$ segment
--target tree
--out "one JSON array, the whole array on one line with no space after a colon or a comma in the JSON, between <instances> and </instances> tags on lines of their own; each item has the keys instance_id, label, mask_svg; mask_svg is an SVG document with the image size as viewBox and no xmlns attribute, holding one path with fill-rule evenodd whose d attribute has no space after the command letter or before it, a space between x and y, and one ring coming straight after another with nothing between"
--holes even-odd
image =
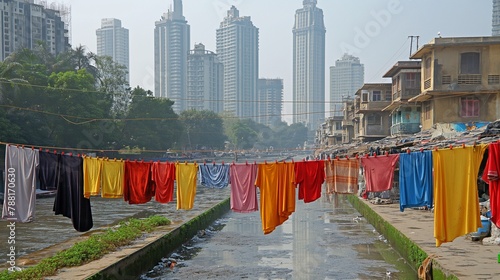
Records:
<instances>
[{"instance_id":1,"label":"tree","mask_svg":"<svg viewBox=\"0 0 500 280\"><path fill-rule=\"evenodd\" d=\"M189 145L189 149L200 149L204 147L208 149L216 149L223 148L226 137L224 136L223 122L222 118L214 112L206 110L201 111L193 110L185 111L180 114L180 118L184 130L182 139L183 143L187 143Z\"/></svg>"},{"instance_id":2,"label":"tree","mask_svg":"<svg viewBox=\"0 0 500 280\"><path fill-rule=\"evenodd\" d=\"M128 70L127 70L126 66L114 62L112 58L108 56L94 56L97 72L97 87L99 91L108 93L113 96L113 104L112 111L113 115L124 115L128 109L132 99L131 93L127 79Z\"/></svg>"},{"instance_id":3,"label":"tree","mask_svg":"<svg viewBox=\"0 0 500 280\"><path fill-rule=\"evenodd\" d=\"M226 134L229 140L233 145L235 149L239 150L244 149L249 149L253 148L258 139L258 132L252 129L252 121L246 120L239 120L231 119L233 120L228 120L228 124L226 130Z\"/></svg>"},{"instance_id":4,"label":"tree","mask_svg":"<svg viewBox=\"0 0 500 280\"><path fill-rule=\"evenodd\" d=\"M173 101L166 99L153 97L151 92L136 86L132 91L132 100L123 129L121 142L123 146L138 147L150 150L166 150L172 147L174 143L179 141L182 131L182 127L178 115L172 110Z\"/></svg>"}]
</instances>

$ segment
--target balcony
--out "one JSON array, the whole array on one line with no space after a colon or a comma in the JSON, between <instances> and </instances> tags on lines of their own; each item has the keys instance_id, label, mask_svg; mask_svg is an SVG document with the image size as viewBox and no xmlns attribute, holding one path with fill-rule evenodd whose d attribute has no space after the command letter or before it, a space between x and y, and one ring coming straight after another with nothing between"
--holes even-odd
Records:
<instances>
[{"instance_id":1,"label":"balcony","mask_svg":"<svg viewBox=\"0 0 500 280\"><path fill-rule=\"evenodd\" d=\"M342 122L342 126L343 128L349 126L353 126L353 121L351 120L343 120Z\"/></svg>"},{"instance_id":2,"label":"balcony","mask_svg":"<svg viewBox=\"0 0 500 280\"><path fill-rule=\"evenodd\" d=\"M400 123L392 126L391 127L391 135L395 135L412 134L420 132L420 123Z\"/></svg>"},{"instance_id":3,"label":"balcony","mask_svg":"<svg viewBox=\"0 0 500 280\"><path fill-rule=\"evenodd\" d=\"M361 113L369 111L381 111L386 107L391 104L391 101L371 101L369 102L360 104L359 109L355 112L357 113Z\"/></svg>"}]
</instances>

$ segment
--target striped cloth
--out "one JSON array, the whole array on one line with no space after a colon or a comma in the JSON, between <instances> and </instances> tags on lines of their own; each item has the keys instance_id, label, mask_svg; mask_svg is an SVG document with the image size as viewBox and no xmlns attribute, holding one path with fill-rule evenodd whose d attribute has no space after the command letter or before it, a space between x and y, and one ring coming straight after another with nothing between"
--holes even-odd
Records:
<instances>
[{"instance_id":1,"label":"striped cloth","mask_svg":"<svg viewBox=\"0 0 500 280\"><path fill-rule=\"evenodd\" d=\"M327 191L328 193L349 194L356 194L358 191L358 176L360 164L358 159L343 159L339 160L332 160L326 161L325 170L326 168L326 179Z\"/></svg>"}]
</instances>

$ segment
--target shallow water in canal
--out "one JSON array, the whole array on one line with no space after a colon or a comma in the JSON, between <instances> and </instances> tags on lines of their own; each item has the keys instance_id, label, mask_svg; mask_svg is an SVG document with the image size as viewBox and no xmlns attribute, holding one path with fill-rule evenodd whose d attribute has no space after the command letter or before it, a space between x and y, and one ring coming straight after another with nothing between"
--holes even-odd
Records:
<instances>
[{"instance_id":1,"label":"shallow water in canal","mask_svg":"<svg viewBox=\"0 0 500 280\"><path fill-rule=\"evenodd\" d=\"M305 204L301 201L297 201L297 209L290 219L270 234L263 235L259 213L242 214L230 212L207 229L202 231L190 241L171 254L166 255L163 261L139 278L143 280L176 279L311 279L403 279L407 280L418 279L416 273L373 227L352 207L344 196L324 196L313 203ZM176 261L175 266L167 267L172 261Z\"/></svg>"},{"instance_id":2,"label":"shallow water in canal","mask_svg":"<svg viewBox=\"0 0 500 280\"><path fill-rule=\"evenodd\" d=\"M53 249L53 245L68 241L68 247L77 238L101 231L120 221L131 217L142 218L156 214L163 215L170 219L174 225L188 220L191 216L197 215L230 196L230 188L214 189L198 186L193 210L176 210L176 204L175 195L173 201L167 204L161 204L153 201L139 205L130 205L121 199L105 199L98 197L91 197L92 214L94 226L90 232L85 233L77 232L73 227L71 220L61 215L54 215L53 211L54 197L48 198L37 198L36 203L34 222L26 223L16 223L15 236L16 257L28 259L28 261L44 258L52 255L62 248L58 247ZM1 267L6 264L9 245L8 240L9 234L8 222L0 220L0 271L5 267Z\"/></svg>"}]
</instances>

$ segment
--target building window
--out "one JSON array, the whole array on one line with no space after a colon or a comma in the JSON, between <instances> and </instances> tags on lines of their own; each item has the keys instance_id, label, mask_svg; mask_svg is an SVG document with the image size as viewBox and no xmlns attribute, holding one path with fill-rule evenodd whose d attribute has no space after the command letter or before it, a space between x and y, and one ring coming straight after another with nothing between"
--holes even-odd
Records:
<instances>
[{"instance_id":1,"label":"building window","mask_svg":"<svg viewBox=\"0 0 500 280\"><path fill-rule=\"evenodd\" d=\"M417 86L417 77L416 73L406 73L406 87L409 88L416 88Z\"/></svg>"},{"instance_id":2,"label":"building window","mask_svg":"<svg viewBox=\"0 0 500 280\"><path fill-rule=\"evenodd\" d=\"M370 93L366 92L362 92L362 102L368 102L368 94Z\"/></svg>"},{"instance_id":3,"label":"building window","mask_svg":"<svg viewBox=\"0 0 500 280\"><path fill-rule=\"evenodd\" d=\"M382 100L381 91L373 91L372 94L372 101L380 101Z\"/></svg>"},{"instance_id":4,"label":"building window","mask_svg":"<svg viewBox=\"0 0 500 280\"><path fill-rule=\"evenodd\" d=\"M425 78L426 80L431 78L431 57L427 57L425 60Z\"/></svg>"},{"instance_id":5,"label":"building window","mask_svg":"<svg viewBox=\"0 0 500 280\"><path fill-rule=\"evenodd\" d=\"M367 117L367 121L368 125L380 125L381 123L381 119L379 115L375 114L369 114Z\"/></svg>"},{"instance_id":6,"label":"building window","mask_svg":"<svg viewBox=\"0 0 500 280\"><path fill-rule=\"evenodd\" d=\"M424 108L424 120L428 120L431 119L431 106L430 102L426 102L428 103L425 103Z\"/></svg>"},{"instance_id":7,"label":"building window","mask_svg":"<svg viewBox=\"0 0 500 280\"><path fill-rule=\"evenodd\" d=\"M480 104L479 100L473 97L463 97L465 98L461 98L461 117L479 117L480 108Z\"/></svg>"},{"instance_id":8,"label":"building window","mask_svg":"<svg viewBox=\"0 0 500 280\"><path fill-rule=\"evenodd\" d=\"M480 74L480 54L476 52L468 52L466 53L462 53L461 55L460 74Z\"/></svg>"},{"instance_id":9,"label":"building window","mask_svg":"<svg viewBox=\"0 0 500 280\"><path fill-rule=\"evenodd\" d=\"M385 94L385 101L392 101L392 92L390 91L386 91Z\"/></svg>"}]
</instances>

